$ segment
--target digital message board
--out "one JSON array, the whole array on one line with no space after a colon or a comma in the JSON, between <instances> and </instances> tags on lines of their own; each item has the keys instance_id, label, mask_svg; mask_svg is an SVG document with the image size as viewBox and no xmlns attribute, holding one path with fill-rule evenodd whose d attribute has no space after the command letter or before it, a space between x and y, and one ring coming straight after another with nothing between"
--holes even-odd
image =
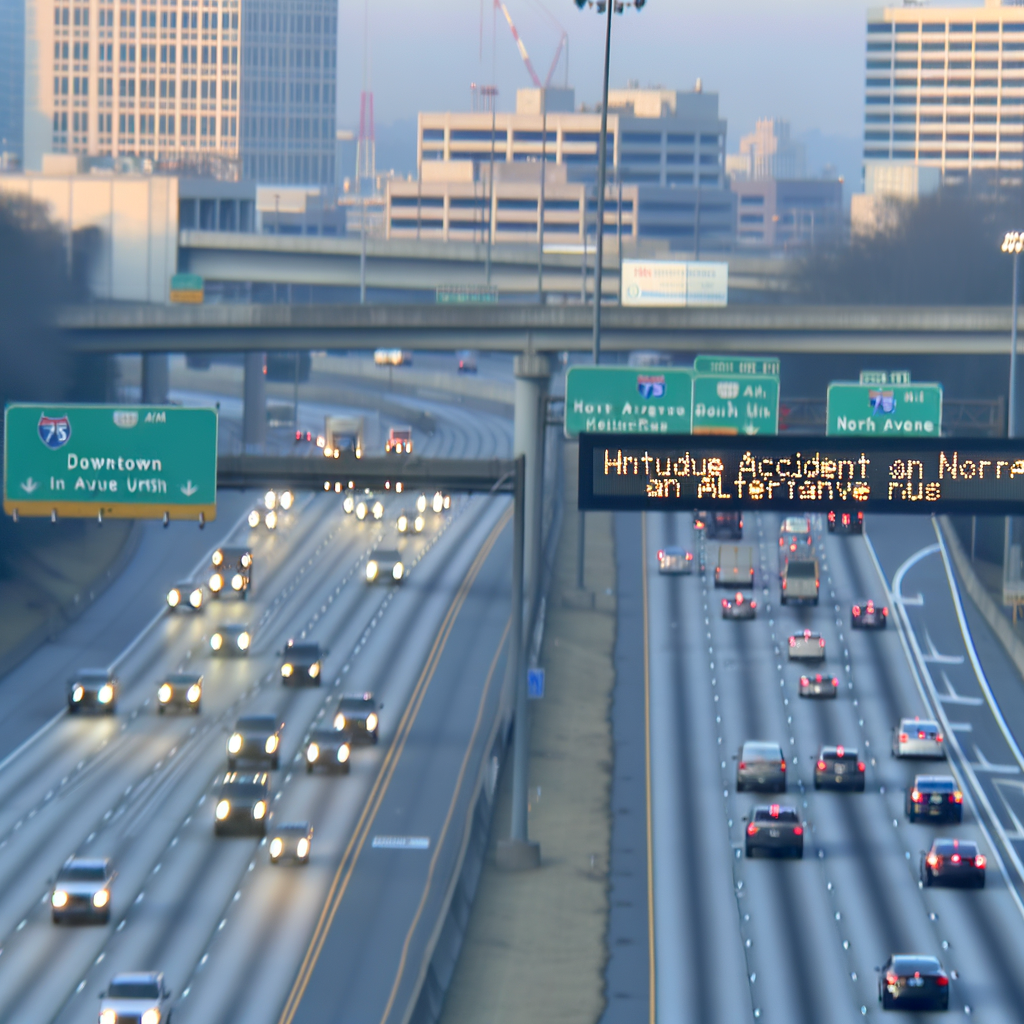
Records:
<instances>
[{"instance_id":1,"label":"digital message board","mask_svg":"<svg viewBox=\"0 0 1024 1024\"><path fill-rule=\"evenodd\" d=\"M1024 515L1024 440L843 437L651 437L581 434L579 448L579 508L593 510L763 509L794 513L840 509L872 512Z\"/></svg>"}]
</instances>

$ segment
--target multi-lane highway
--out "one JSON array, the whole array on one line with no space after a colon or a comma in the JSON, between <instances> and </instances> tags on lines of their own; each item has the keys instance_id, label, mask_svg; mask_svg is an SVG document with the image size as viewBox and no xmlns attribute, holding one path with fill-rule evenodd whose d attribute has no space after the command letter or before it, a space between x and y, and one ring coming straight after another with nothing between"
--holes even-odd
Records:
<instances>
[{"instance_id":1,"label":"multi-lane highway","mask_svg":"<svg viewBox=\"0 0 1024 1024\"><path fill-rule=\"evenodd\" d=\"M873 520L865 537L833 536L814 526L821 567L821 598L818 606L779 605L778 516L748 514L743 543L755 546L757 620L724 622L712 577L718 542L698 540L687 516L647 516L644 528L644 566L649 667L654 952L657 1020L849 1021L879 1014L877 969L892 952L937 955L951 975L951 1010L989 1021L1018 1021L1024 997L1024 907L1018 894L1022 762L1011 731L972 645L933 524L928 518ZM975 839L988 858L987 887L980 891L919 887L919 856L936 835ZM744 854L744 819L755 805L773 802L795 806L806 825L803 860L748 859ZM908 786L916 772L954 772L966 795L962 825L908 824L904 806ZM736 755L750 738L780 743L788 760L788 792L782 796L736 792ZM896 761L890 753L892 731L901 716L940 717L951 750L949 763ZM809 627L827 642L822 671L840 678L836 701L801 700L797 680L807 670L788 660L788 636ZM866 767L865 793L815 791L812 780L818 748L829 742L857 748ZM682 577L657 574L656 551L672 543L706 554L707 572ZM869 597L890 606L890 627L877 633L850 629L851 604Z\"/></svg>"},{"instance_id":2,"label":"multi-lane highway","mask_svg":"<svg viewBox=\"0 0 1024 1024\"><path fill-rule=\"evenodd\" d=\"M334 1019L339 984L367 1019L399 1019L413 997L472 811L488 786L502 689L509 608L510 509L507 498L455 497L449 513L429 514L423 534L398 537L394 520L417 496L381 495L386 510L380 522L346 516L336 495L299 495L274 532L251 531L243 520L256 495L221 495L218 520L203 533L190 527L146 528L138 553L122 576L57 644L42 648L2 682L4 760L0 764L0 1013L3 1021L95 1021L98 994L118 970L161 969L174 992L174 1020L264 1021ZM309 866L272 866L260 840L213 836L214 795L225 770L225 743L238 714L272 711L284 720L281 769L271 773L272 821L308 820L315 828ZM312 725L333 715L340 693L371 691L383 702L379 746L355 747L349 776L307 775L301 758ZM110 925L55 926L50 919L51 878L68 855L111 856L116 869ZM252 544L255 564L251 599L209 602L201 614L169 613L162 602L168 587L182 577L206 578L211 548L226 541ZM437 408L439 430L423 445L434 454L508 455L512 425L500 417ZM123 685L115 716L68 716L63 710L65 680L75 668L111 664ZM319 688L285 689L280 680L281 648L290 637L314 640L328 648ZM200 671L206 680L199 716L156 714L156 690L167 673ZM365 583L365 560L377 546L400 548L408 571L401 587ZM215 624L249 623L254 642L246 658L214 658L207 640ZM357 947L338 968L337 944Z\"/></svg>"}]
</instances>

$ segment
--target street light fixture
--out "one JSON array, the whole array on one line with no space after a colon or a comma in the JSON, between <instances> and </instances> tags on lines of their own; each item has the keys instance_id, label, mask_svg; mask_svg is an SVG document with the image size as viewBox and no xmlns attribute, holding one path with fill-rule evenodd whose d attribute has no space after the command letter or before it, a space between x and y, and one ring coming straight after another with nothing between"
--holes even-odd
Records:
<instances>
[{"instance_id":1,"label":"street light fixture","mask_svg":"<svg viewBox=\"0 0 1024 1024\"><path fill-rule=\"evenodd\" d=\"M611 26L613 13L622 14L627 6L639 11L645 6L646 0L575 0L577 8L591 7L600 15L606 15L606 30L600 136L599 141L599 162L597 208L593 331L593 358L595 365L600 362L601 307L603 266L604 211L607 153L607 120Z\"/></svg>"}]
</instances>

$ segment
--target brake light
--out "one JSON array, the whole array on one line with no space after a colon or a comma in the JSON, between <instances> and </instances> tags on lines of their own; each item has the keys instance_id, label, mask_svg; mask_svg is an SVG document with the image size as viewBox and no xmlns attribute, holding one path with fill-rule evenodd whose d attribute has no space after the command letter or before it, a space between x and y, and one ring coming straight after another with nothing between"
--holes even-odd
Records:
<instances>
[{"instance_id":1,"label":"brake light","mask_svg":"<svg viewBox=\"0 0 1024 1024\"><path fill-rule=\"evenodd\" d=\"M728 600L723 598L722 601L722 607L727 609L728 605Z\"/></svg>"},{"instance_id":2,"label":"brake light","mask_svg":"<svg viewBox=\"0 0 1024 1024\"><path fill-rule=\"evenodd\" d=\"M752 600L751 599L750 604L750 605L752 609L756 609L757 605L756 606L756 601Z\"/></svg>"},{"instance_id":3,"label":"brake light","mask_svg":"<svg viewBox=\"0 0 1024 1024\"><path fill-rule=\"evenodd\" d=\"M819 639L819 647L823 649L825 646L825 641L823 637Z\"/></svg>"},{"instance_id":4,"label":"brake light","mask_svg":"<svg viewBox=\"0 0 1024 1024\"><path fill-rule=\"evenodd\" d=\"M854 605L852 611L853 617L859 617L861 610L859 605Z\"/></svg>"},{"instance_id":5,"label":"brake light","mask_svg":"<svg viewBox=\"0 0 1024 1024\"><path fill-rule=\"evenodd\" d=\"M902 731L899 735L899 743L907 743L909 738L907 733L902 733Z\"/></svg>"},{"instance_id":6,"label":"brake light","mask_svg":"<svg viewBox=\"0 0 1024 1024\"><path fill-rule=\"evenodd\" d=\"M843 520L843 525L849 525L851 521L850 515L848 513L844 513L842 518ZM862 513L858 513L859 517L862 518Z\"/></svg>"},{"instance_id":7,"label":"brake light","mask_svg":"<svg viewBox=\"0 0 1024 1024\"><path fill-rule=\"evenodd\" d=\"M963 800L963 795L961 791L955 791L951 796L951 800L957 804L961 804Z\"/></svg>"},{"instance_id":8,"label":"brake light","mask_svg":"<svg viewBox=\"0 0 1024 1024\"><path fill-rule=\"evenodd\" d=\"M942 743L943 741L943 736L940 734L936 734L935 739L936 743Z\"/></svg>"},{"instance_id":9,"label":"brake light","mask_svg":"<svg viewBox=\"0 0 1024 1024\"><path fill-rule=\"evenodd\" d=\"M820 580L816 579L816 588L820 588Z\"/></svg>"},{"instance_id":10,"label":"brake light","mask_svg":"<svg viewBox=\"0 0 1024 1024\"><path fill-rule=\"evenodd\" d=\"M789 646L792 646L791 647L796 645L796 637L792 636L789 639Z\"/></svg>"},{"instance_id":11,"label":"brake light","mask_svg":"<svg viewBox=\"0 0 1024 1024\"><path fill-rule=\"evenodd\" d=\"M888 613L888 608L884 606L881 610L881 615L882 613L883 617L887 617Z\"/></svg>"},{"instance_id":12,"label":"brake light","mask_svg":"<svg viewBox=\"0 0 1024 1024\"><path fill-rule=\"evenodd\" d=\"M746 765L745 762L740 761L739 764L739 769L744 770L746 769Z\"/></svg>"},{"instance_id":13,"label":"brake light","mask_svg":"<svg viewBox=\"0 0 1024 1024\"><path fill-rule=\"evenodd\" d=\"M748 835L752 836L756 834L758 830L758 826L757 826L752 822L748 824L746 831Z\"/></svg>"},{"instance_id":14,"label":"brake light","mask_svg":"<svg viewBox=\"0 0 1024 1024\"><path fill-rule=\"evenodd\" d=\"M974 864L977 868L984 869L987 862L985 856L979 853L974 860Z\"/></svg>"},{"instance_id":15,"label":"brake light","mask_svg":"<svg viewBox=\"0 0 1024 1024\"><path fill-rule=\"evenodd\" d=\"M302 434L301 430L297 430L296 432L295 439L296 441L300 441L302 438Z\"/></svg>"},{"instance_id":16,"label":"brake light","mask_svg":"<svg viewBox=\"0 0 1024 1024\"><path fill-rule=\"evenodd\" d=\"M802 836L803 830L801 826L795 826L793 830L793 834L797 836Z\"/></svg>"},{"instance_id":17,"label":"brake light","mask_svg":"<svg viewBox=\"0 0 1024 1024\"><path fill-rule=\"evenodd\" d=\"M806 677L801 677L800 682L801 687L808 687L810 684L810 680Z\"/></svg>"},{"instance_id":18,"label":"brake light","mask_svg":"<svg viewBox=\"0 0 1024 1024\"><path fill-rule=\"evenodd\" d=\"M811 630L807 629L805 629L803 633L805 639L810 639L811 637Z\"/></svg>"},{"instance_id":19,"label":"brake light","mask_svg":"<svg viewBox=\"0 0 1024 1024\"><path fill-rule=\"evenodd\" d=\"M918 738L921 739L926 739L927 737L925 732L923 731L919 731L918 734Z\"/></svg>"},{"instance_id":20,"label":"brake light","mask_svg":"<svg viewBox=\"0 0 1024 1024\"><path fill-rule=\"evenodd\" d=\"M784 772L786 771L786 763L784 759L780 762L780 770Z\"/></svg>"},{"instance_id":21,"label":"brake light","mask_svg":"<svg viewBox=\"0 0 1024 1024\"><path fill-rule=\"evenodd\" d=\"M779 818L780 809L780 805L775 804L770 806L770 813L771 817L775 818Z\"/></svg>"},{"instance_id":22,"label":"brake light","mask_svg":"<svg viewBox=\"0 0 1024 1024\"><path fill-rule=\"evenodd\" d=\"M781 536L779 539L779 545L781 548L784 544L784 540Z\"/></svg>"},{"instance_id":23,"label":"brake light","mask_svg":"<svg viewBox=\"0 0 1024 1024\"><path fill-rule=\"evenodd\" d=\"M663 560L664 556L664 552L663 550L659 550L657 554L657 557L659 561Z\"/></svg>"},{"instance_id":24,"label":"brake light","mask_svg":"<svg viewBox=\"0 0 1024 1024\"><path fill-rule=\"evenodd\" d=\"M782 584L782 588L784 591L787 587L787 581L783 578Z\"/></svg>"},{"instance_id":25,"label":"brake light","mask_svg":"<svg viewBox=\"0 0 1024 1024\"><path fill-rule=\"evenodd\" d=\"M895 973L891 972L887 972L886 977L886 983L891 986L899 983L899 977Z\"/></svg>"},{"instance_id":26,"label":"brake light","mask_svg":"<svg viewBox=\"0 0 1024 1024\"><path fill-rule=\"evenodd\" d=\"M843 758L845 751L843 746L839 745L837 748L837 755L840 759Z\"/></svg>"},{"instance_id":27,"label":"brake light","mask_svg":"<svg viewBox=\"0 0 1024 1024\"><path fill-rule=\"evenodd\" d=\"M942 987L948 986L948 979L945 975L940 975L935 979L937 986Z\"/></svg>"},{"instance_id":28,"label":"brake light","mask_svg":"<svg viewBox=\"0 0 1024 1024\"><path fill-rule=\"evenodd\" d=\"M957 864L961 862L961 856L957 853L952 854L950 859L952 864Z\"/></svg>"},{"instance_id":29,"label":"brake light","mask_svg":"<svg viewBox=\"0 0 1024 1024\"><path fill-rule=\"evenodd\" d=\"M933 853L929 853L926 858L926 862L929 866L934 868L941 862L941 858L937 854Z\"/></svg>"},{"instance_id":30,"label":"brake light","mask_svg":"<svg viewBox=\"0 0 1024 1024\"><path fill-rule=\"evenodd\" d=\"M820 759L817 763L817 769L820 771L825 771L827 767L826 761Z\"/></svg>"},{"instance_id":31,"label":"brake light","mask_svg":"<svg viewBox=\"0 0 1024 1024\"><path fill-rule=\"evenodd\" d=\"M923 799L922 794L918 790L914 789L911 794L911 799L913 803L920 803Z\"/></svg>"},{"instance_id":32,"label":"brake light","mask_svg":"<svg viewBox=\"0 0 1024 1024\"><path fill-rule=\"evenodd\" d=\"M866 766L864 762L858 761L857 768L859 772L863 772L866 770Z\"/></svg>"},{"instance_id":33,"label":"brake light","mask_svg":"<svg viewBox=\"0 0 1024 1024\"><path fill-rule=\"evenodd\" d=\"M828 516L828 521L831 523L835 523L836 519L836 515L834 511L829 511Z\"/></svg>"},{"instance_id":34,"label":"brake light","mask_svg":"<svg viewBox=\"0 0 1024 1024\"><path fill-rule=\"evenodd\" d=\"M838 678L837 677L833 677L832 681L832 685L837 688L839 684L838 682Z\"/></svg>"}]
</instances>

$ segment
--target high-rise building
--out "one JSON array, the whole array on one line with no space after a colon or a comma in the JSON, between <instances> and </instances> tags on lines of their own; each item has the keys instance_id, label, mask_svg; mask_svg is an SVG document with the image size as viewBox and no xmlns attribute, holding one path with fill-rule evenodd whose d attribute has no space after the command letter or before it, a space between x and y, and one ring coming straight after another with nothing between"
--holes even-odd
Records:
<instances>
[{"instance_id":1,"label":"high-rise building","mask_svg":"<svg viewBox=\"0 0 1024 1024\"><path fill-rule=\"evenodd\" d=\"M903 161L938 169L947 183L980 173L1019 183L1024 169L1024 9L987 0L984 7L938 7L908 6L869 10L867 18L864 161Z\"/></svg>"},{"instance_id":2,"label":"high-rise building","mask_svg":"<svg viewBox=\"0 0 1024 1024\"><path fill-rule=\"evenodd\" d=\"M240 0L26 0L24 132L26 169L39 170L43 153L53 152L95 157L138 157L168 168L194 167L230 178L243 174L283 183L316 183L333 180L337 0L246 0L243 10Z\"/></svg>"},{"instance_id":3,"label":"high-rise building","mask_svg":"<svg viewBox=\"0 0 1024 1024\"><path fill-rule=\"evenodd\" d=\"M25 16L25 0L0 0L0 168L11 162L21 162L23 131L22 125L23 111Z\"/></svg>"},{"instance_id":4,"label":"high-rise building","mask_svg":"<svg viewBox=\"0 0 1024 1024\"><path fill-rule=\"evenodd\" d=\"M805 177L805 152L803 144L791 138L789 121L775 118L757 119L754 132L740 138L740 154L727 157L726 168L734 180L800 179Z\"/></svg>"}]
</instances>

